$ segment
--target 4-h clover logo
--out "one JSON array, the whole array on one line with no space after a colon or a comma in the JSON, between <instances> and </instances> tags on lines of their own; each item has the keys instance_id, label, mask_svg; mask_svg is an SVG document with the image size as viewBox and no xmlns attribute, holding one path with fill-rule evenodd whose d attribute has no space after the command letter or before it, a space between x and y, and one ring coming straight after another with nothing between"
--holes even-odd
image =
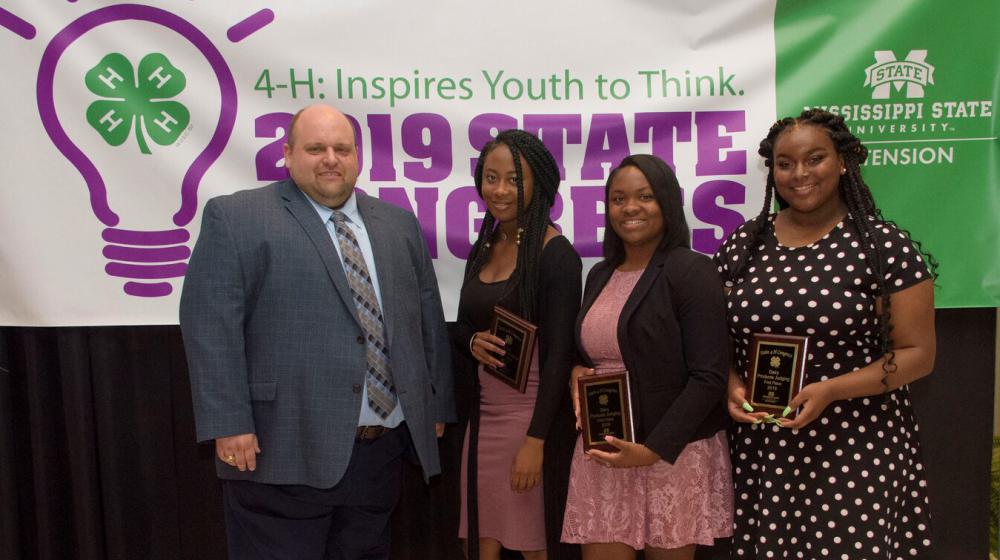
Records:
<instances>
[{"instance_id":1,"label":"4-h clover logo","mask_svg":"<svg viewBox=\"0 0 1000 560\"><path fill-rule=\"evenodd\" d=\"M190 114L187 108L179 102L168 100L182 93L186 85L186 77L161 53L150 53L143 57L135 73L130 61L121 53L109 53L85 75L85 84L91 92L105 99L91 103L86 112L87 122L112 146L120 146L125 142L134 125L137 142L142 153L151 154L145 138L147 134L157 144L163 146L169 145L176 141L189 124Z\"/></svg>"},{"instance_id":2,"label":"4-h clover logo","mask_svg":"<svg viewBox=\"0 0 1000 560\"><path fill-rule=\"evenodd\" d=\"M770 366L773 367L779 367L781 363L781 359L777 356L772 356L770 360Z\"/></svg>"}]
</instances>

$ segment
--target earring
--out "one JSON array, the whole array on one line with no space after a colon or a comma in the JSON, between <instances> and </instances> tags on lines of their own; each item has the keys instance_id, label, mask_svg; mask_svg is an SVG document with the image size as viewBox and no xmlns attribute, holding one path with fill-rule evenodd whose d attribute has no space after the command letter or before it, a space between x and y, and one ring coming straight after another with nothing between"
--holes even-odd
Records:
<instances>
[{"instance_id":1,"label":"earring","mask_svg":"<svg viewBox=\"0 0 1000 560\"><path fill-rule=\"evenodd\" d=\"M846 167L843 167L841 171L841 175L842 175L846 174Z\"/></svg>"}]
</instances>

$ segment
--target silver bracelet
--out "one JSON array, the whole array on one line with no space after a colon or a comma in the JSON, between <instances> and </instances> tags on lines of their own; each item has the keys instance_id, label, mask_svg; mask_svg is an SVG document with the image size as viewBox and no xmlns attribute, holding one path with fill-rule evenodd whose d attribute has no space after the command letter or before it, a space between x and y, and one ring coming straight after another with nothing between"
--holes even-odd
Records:
<instances>
[{"instance_id":1,"label":"silver bracelet","mask_svg":"<svg viewBox=\"0 0 1000 560\"><path fill-rule=\"evenodd\" d=\"M470 339L469 344L470 355L471 354L473 354L473 344L475 340L478 335L478 332L475 332Z\"/></svg>"}]
</instances>

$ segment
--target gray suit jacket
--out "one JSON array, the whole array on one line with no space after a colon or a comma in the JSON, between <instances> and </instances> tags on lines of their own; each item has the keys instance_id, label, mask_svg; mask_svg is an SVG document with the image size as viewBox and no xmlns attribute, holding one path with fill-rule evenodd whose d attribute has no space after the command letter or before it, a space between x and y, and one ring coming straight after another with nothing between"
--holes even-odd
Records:
<instances>
[{"instance_id":1,"label":"gray suit jacket","mask_svg":"<svg viewBox=\"0 0 1000 560\"><path fill-rule=\"evenodd\" d=\"M301 484L319 488L331 488L341 479L349 461L359 417L366 366L366 347L343 267L329 235L316 212L291 180L212 199L205 206L201 233L192 254L181 297L180 320L190 371L198 441L255 432L261 449L256 471L243 473L217 460L218 476L274 484ZM412 213L354 191L369 235L380 285L393 378L415 448L426 478L440 472L434 422L455 422L449 347L436 278L419 224Z\"/></svg>"}]
</instances>

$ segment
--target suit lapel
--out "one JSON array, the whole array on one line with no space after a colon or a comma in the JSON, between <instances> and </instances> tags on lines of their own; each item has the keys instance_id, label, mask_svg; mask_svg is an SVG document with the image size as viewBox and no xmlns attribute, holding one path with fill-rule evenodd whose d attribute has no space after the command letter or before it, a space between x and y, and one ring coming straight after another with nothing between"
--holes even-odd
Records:
<instances>
[{"instance_id":1,"label":"suit lapel","mask_svg":"<svg viewBox=\"0 0 1000 560\"><path fill-rule=\"evenodd\" d=\"M403 243L401 234L397 235L394 223L385 217L375 200L359 191L355 191L359 211L364 222L372 249L380 293L383 319L385 325L386 341L391 346L394 330L394 319L397 315L397 304L395 299L400 290L396 289L393 268L396 263L404 263L407 256L397 253L396 247Z\"/></svg>"},{"instance_id":2,"label":"suit lapel","mask_svg":"<svg viewBox=\"0 0 1000 560\"><path fill-rule=\"evenodd\" d=\"M664 271L664 266L666 258L666 253L657 251L652 257L633 289L622 310L619 322L619 340L623 341L626 331L626 326L628 322L646 296L657 279Z\"/></svg>"},{"instance_id":3,"label":"suit lapel","mask_svg":"<svg viewBox=\"0 0 1000 560\"><path fill-rule=\"evenodd\" d=\"M290 179L281 185L280 192L286 208L298 222L316 249L337 292L340 296L349 312L356 322L360 325L352 295L343 269L343 265L334 246L329 233L317 214L316 210L305 200L304 196Z\"/></svg>"}]
</instances>

